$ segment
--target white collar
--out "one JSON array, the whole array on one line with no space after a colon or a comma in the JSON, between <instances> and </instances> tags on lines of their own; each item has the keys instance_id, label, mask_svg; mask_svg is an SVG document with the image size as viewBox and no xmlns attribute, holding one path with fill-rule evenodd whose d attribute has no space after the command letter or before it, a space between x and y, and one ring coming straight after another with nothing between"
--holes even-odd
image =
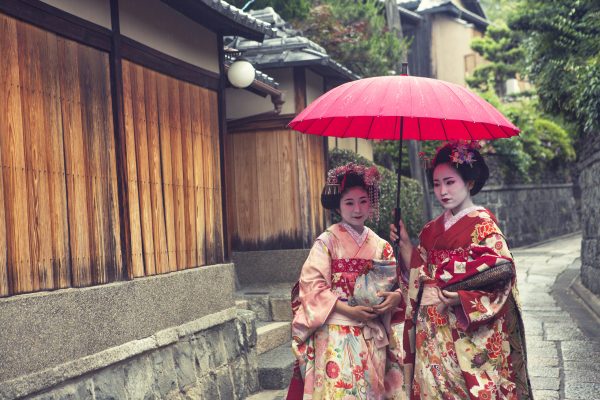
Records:
<instances>
[{"instance_id":1,"label":"white collar","mask_svg":"<svg viewBox=\"0 0 600 400\"><path fill-rule=\"evenodd\" d=\"M444 228L446 232L449 229L463 217L471 212L477 210L481 210L485 208L475 205L462 210L455 215L452 214L451 210L446 210L444 213Z\"/></svg>"},{"instance_id":2,"label":"white collar","mask_svg":"<svg viewBox=\"0 0 600 400\"><path fill-rule=\"evenodd\" d=\"M363 232L360 234L354 230L354 228L350 225L342 221L340 224L346 230L360 248L364 243L367 237L369 229L368 227L364 226Z\"/></svg>"}]
</instances>

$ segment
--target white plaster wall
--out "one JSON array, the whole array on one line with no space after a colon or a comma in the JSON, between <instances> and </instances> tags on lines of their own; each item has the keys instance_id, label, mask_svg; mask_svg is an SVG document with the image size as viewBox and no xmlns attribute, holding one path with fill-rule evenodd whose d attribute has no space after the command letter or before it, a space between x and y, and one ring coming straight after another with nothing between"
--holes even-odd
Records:
<instances>
[{"instance_id":1,"label":"white plaster wall","mask_svg":"<svg viewBox=\"0 0 600 400\"><path fill-rule=\"evenodd\" d=\"M361 139L357 139L358 150L358 154L359 154L364 157L371 161L373 161L373 143L371 140Z\"/></svg>"},{"instance_id":2,"label":"white plaster wall","mask_svg":"<svg viewBox=\"0 0 600 400\"><path fill-rule=\"evenodd\" d=\"M41 0L45 3L60 9L71 14L109 29L111 29L110 4L109 0Z\"/></svg>"},{"instance_id":3,"label":"white plaster wall","mask_svg":"<svg viewBox=\"0 0 600 400\"><path fill-rule=\"evenodd\" d=\"M323 92L323 77L307 69L306 70L306 85L307 101L307 105L317 99Z\"/></svg>"},{"instance_id":4,"label":"white plaster wall","mask_svg":"<svg viewBox=\"0 0 600 400\"><path fill-rule=\"evenodd\" d=\"M284 96L285 103L283 104L281 114L295 114L294 84L293 73L293 68L279 68L277 69L273 69L263 70L263 72L272 77L279 83L278 89L283 92Z\"/></svg>"},{"instance_id":5,"label":"white plaster wall","mask_svg":"<svg viewBox=\"0 0 600 400\"><path fill-rule=\"evenodd\" d=\"M373 143L371 140L352 138L342 138L328 137L328 146L329 150L337 148L343 150L348 150L354 152L371 161L373 161Z\"/></svg>"},{"instance_id":6,"label":"white plaster wall","mask_svg":"<svg viewBox=\"0 0 600 400\"><path fill-rule=\"evenodd\" d=\"M123 35L171 56L199 67L218 73L219 71L217 39L216 34L183 15L158 0L119 0L120 20L120 28Z\"/></svg>"},{"instance_id":7,"label":"white plaster wall","mask_svg":"<svg viewBox=\"0 0 600 400\"><path fill-rule=\"evenodd\" d=\"M226 99L226 111L227 119L237 119L275 110L270 96L262 97L246 90L233 88L227 88L225 93Z\"/></svg>"},{"instance_id":8,"label":"white plaster wall","mask_svg":"<svg viewBox=\"0 0 600 400\"><path fill-rule=\"evenodd\" d=\"M465 86L465 56L475 54L475 52L470 48L470 44L473 38L477 36L482 36L480 32L476 30L472 24L465 24L460 22L453 18L443 15L437 15L433 17L432 28L432 60L433 74L435 78L451 82ZM478 64L482 61L481 57L475 56Z\"/></svg>"}]
</instances>

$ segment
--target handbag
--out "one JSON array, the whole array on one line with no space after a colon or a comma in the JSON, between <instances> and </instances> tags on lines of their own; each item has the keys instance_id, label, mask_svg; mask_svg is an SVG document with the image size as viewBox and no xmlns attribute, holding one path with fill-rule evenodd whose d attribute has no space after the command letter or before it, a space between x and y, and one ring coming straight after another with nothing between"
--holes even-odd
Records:
<instances>
[{"instance_id":1,"label":"handbag","mask_svg":"<svg viewBox=\"0 0 600 400\"><path fill-rule=\"evenodd\" d=\"M494 266L457 283L451 284L442 289L452 292L455 292L459 290L484 290L489 291L503 286L515 276L515 273L512 261L506 260Z\"/></svg>"},{"instance_id":2,"label":"handbag","mask_svg":"<svg viewBox=\"0 0 600 400\"><path fill-rule=\"evenodd\" d=\"M366 269L357 276L354 286L353 295L348 298L348 304L352 306L360 305L363 306L371 306L381 304L385 298L377 295L377 292L389 292L395 287L398 281L397 275L396 262L393 260L372 260Z\"/></svg>"}]
</instances>

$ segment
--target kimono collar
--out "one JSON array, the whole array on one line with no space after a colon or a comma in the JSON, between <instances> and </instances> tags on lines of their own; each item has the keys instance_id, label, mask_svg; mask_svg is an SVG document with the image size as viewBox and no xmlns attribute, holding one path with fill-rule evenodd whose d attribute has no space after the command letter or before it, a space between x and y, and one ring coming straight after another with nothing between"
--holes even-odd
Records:
<instances>
[{"instance_id":1,"label":"kimono collar","mask_svg":"<svg viewBox=\"0 0 600 400\"><path fill-rule=\"evenodd\" d=\"M455 215L452 215L451 210L446 210L444 213L444 230L446 231L449 229L462 218L471 212L477 210L484 210L484 207L474 205L463 210L459 212Z\"/></svg>"},{"instance_id":2,"label":"kimono collar","mask_svg":"<svg viewBox=\"0 0 600 400\"><path fill-rule=\"evenodd\" d=\"M362 233L360 234L353 229L350 225L344 222L340 222L340 224L348 233L359 247L361 247L364 243L368 235L369 230L370 229L365 226Z\"/></svg>"}]
</instances>

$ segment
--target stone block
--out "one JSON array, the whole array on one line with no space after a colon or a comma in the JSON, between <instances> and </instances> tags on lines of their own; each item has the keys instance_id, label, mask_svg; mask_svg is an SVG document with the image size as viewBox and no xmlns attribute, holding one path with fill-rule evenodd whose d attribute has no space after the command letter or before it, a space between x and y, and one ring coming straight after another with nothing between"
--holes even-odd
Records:
<instances>
[{"instance_id":1,"label":"stone block","mask_svg":"<svg viewBox=\"0 0 600 400\"><path fill-rule=\"evenodd\" d=\"M222 367L216 371L216 377L220 398L224 400L229 399L234 399L234 383L230 374L229 367Z\"/></svg>"},{"instance_id":2,"label":"stone block","mask_svg":"<svg viewBox=\"0 0 600 400\"><path fill-rule=\"evenodd\" d=\"M92 400L94 395L93 383L91 379L85 379L87 380L82 380L56 388L46 393L30 398L33 400Z\"/></svg>"},{"instance_id":3,"label":"stone block","mask_svg":"<svg viewBox=\"0 0 600 400\"><path fill-rule=\"evenodd\" d=\"M173 356L174 364L177 376L178 387L181 392L186 392L190 388L196 385L196 378L195 361L196 359L194 349L189 340L183 340L173 346Z\"/></svg>"},{"instance_id":4,"label":"stone block","mask_svg":"<svg viewBox=\"0 0 600 400\"><path fill-rule=\"evenodd\" d=\"M259 380L262 389L280 389L285 388L289 384L295 359L291 350L291 344L289 342L259 356Z\"/></svg>"},{"instance_id":5,"label":"stone block","mask_svg":"<svg viewBox=\"0 0 600 400\"><path fill-rule=\"evenodd\" d=\"M256 345L256 339L255 316L254 312L248 311L244 311L242 312L238 311L238 317L235 321L236 339L241 352L247 352L251 348ZM245 316L244 313L248 313Z\"/></svg>"},{"instance_id":6,"label":"stone block","mask_svg":"<svg viewBox=\"0 0 600 400\"><path fill-rule=\"evenodd\" d=\"M565 399L597 399L600 392L600 383L589 383L574 382L565 385Z\"/></svg>"},{"instance_id":7,"label":"stone block","mask_svg":"<svg viewBox=\"0 0 600 400\"><path fill-rule=\"evenodd\" d=\"M125 383L123 367L120 365L106 368L93 376L94 392L94 396L96 400L118 400L125 399L127 395L125 387Z\"/></svg>"},{"instance_id":8,"label":"stone block","mask_svg":"<svg viewBox=\"0 0 600 400\"><path fill-rule=\"evenodd\" d=\"M239 341L238 332L234 321L230 321L222 325L222 334L223 342L225 350L227 363L229 363L239 357L243 348Z\"/></svg>"},{"instance_id":9,"label":"stone block","mask_svg":"<svg viewBox=\"0 0 600 400\"><path fill-rule=\"evenodd\" d=\"M171 347L165 347L167 348L158 349L150 354L151 361L153 370L152 374L154 380L153 385L154 391L158 394L160 398L166 398L170 393L179 391L178 387L174 361Z\"/></svg>"},{"instance_id":10,"label":"stone block","mask_svg":"<svg viewBox=\"0 0 600 400\"><path fill-rule=\"evenodd\" d=\"M259 355L283 344L291 340L291 322L270 322L257 328L257 333L258 337L257 344L257 351Z\"/></svg>"},{"instance_id":11,"label":"stone block","mask_svg":"<svg viewBox=\"0 0 600 400\"><path fill-rule=\"evenodd\" d=\"M132 359L123 365L123 370L125 378L125 388L128 398L133 399L148 399L156 397L153 391L153 375L150 356L142 356Z\"/></svg>"},{"instance_id":12,"label":"stone block","mask_svg":"<svg viewBox=\"0 0 600 400\"><path fill-rule=\"evenodd\" d=\"M271 298L270 301L272 321L291 321L293 317L291 308L290 299L288 298Z\"/></svg>"},{"instance_id":13,"label":"stone block","mask_svg":"<svg viewBox=\"0 0 600 400\"><path fill-rule=\"evenodd\" d=\"M534 390L533 393L533 398L536 400L558 400L560 399L560 395L559 391L555 390Z\"/></svg>"},{"instance_id":14,"label":"stone block","mask_svg":"<svg viewBox=\"0 0 600 400\"><path fill-rule=\"evenodd\" d=\"M218 327L214 327L207 330L201 334L205 339L210 356L209 361L211 369L215 369L225 364L226 364L227 359L222 337L221 331Z\"/></svg>"},{"instance_id":15,"label":"stone block","mask_svg":"<svg viewBox=\"0 0 600 400\"><path fill-rule=\"evenodd\" d=\"M559 390L560 386L560 380L555 378L539 377L531 376L530 378L533 390Z\"/></svg>"},{"instance_id":16,"label":"stone block","mask_svg":"<svg viewBox=\"0 0 600 400\"><path fill-rule=\"evenodd\" d=\"M246 295L246 299L248 302L248 306L250 310L255 312L258 320L261 321L272 321L271 312L271 304L269 298L268 293L265 294Z\"/></svg>"},{"instance_id":17,"label":"stone block","mask_svg":"<svg viewBox=\"0 0 600 400\"><path fill-rule=\"evenodd\" d=\"M215 399L219 399L219 391L217 383L217 376L214 371L210 371L209 373L200 378L198 384L203 394L205 399L209 399L211 400Z\"/></svg>"}]
</instances>

